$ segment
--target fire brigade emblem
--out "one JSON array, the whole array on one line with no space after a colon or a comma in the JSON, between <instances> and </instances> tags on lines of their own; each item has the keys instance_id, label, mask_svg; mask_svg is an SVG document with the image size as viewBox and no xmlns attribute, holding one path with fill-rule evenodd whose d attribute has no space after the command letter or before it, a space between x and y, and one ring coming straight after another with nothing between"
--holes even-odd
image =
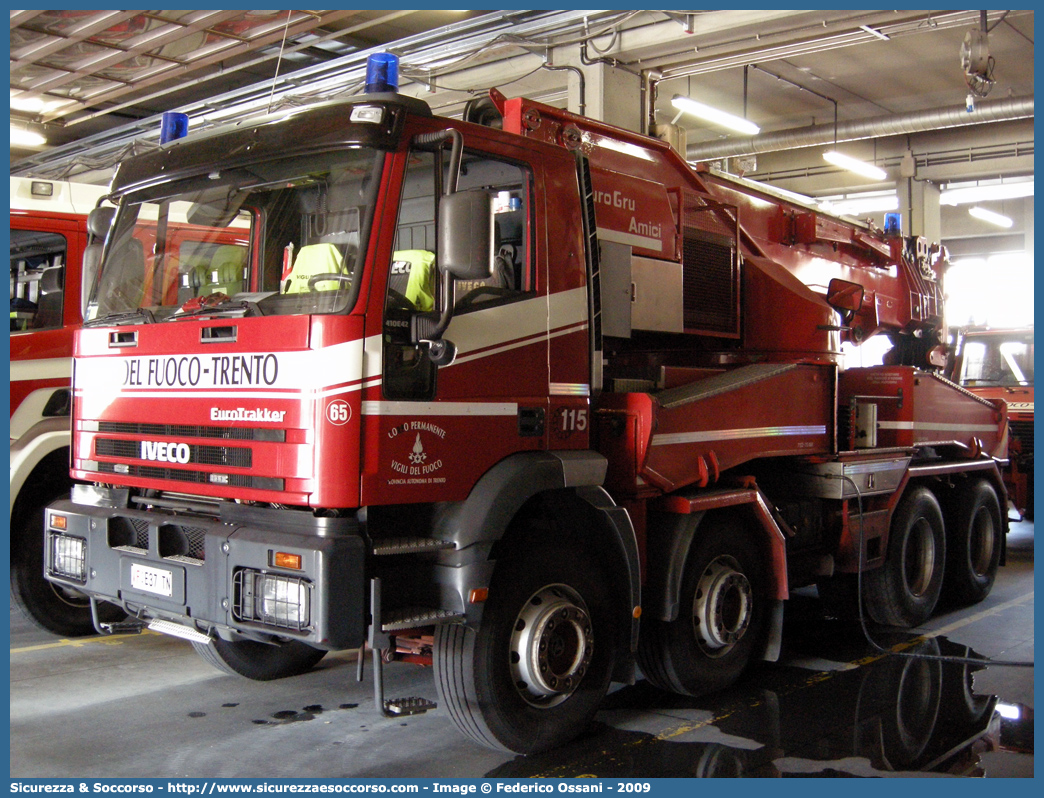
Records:
<instances>
[{"instance_id":1,"label":"fire brigade emblem","mask_svg":"<svg viewBox=\"0 0 1044 798\"><path fill-rule=\"evenodd\" d=\"M426 421L411 421L392 428L387 436L393 440L398 439L393 449L400 453L393 454L390 464L391 470L396 476L388 484L405 484L410 485L444 483L446 478L436 474L443 468L443 461L439 455L439 441L445 439L447 432L442 428Z\"/></svg>"},{"instance_id":2,"label":"fire brigade emblem","mask_svg":"<svg viewBox=\"0 0 1044 798\"><path fill-rule=\"evenodd\" d=\"M418 432L413 448L413 450L409 457L410 462L415 465L419 465L423 463L427 460L427 454L425 453L420 434Z\"/></svg>"}]
</instances>

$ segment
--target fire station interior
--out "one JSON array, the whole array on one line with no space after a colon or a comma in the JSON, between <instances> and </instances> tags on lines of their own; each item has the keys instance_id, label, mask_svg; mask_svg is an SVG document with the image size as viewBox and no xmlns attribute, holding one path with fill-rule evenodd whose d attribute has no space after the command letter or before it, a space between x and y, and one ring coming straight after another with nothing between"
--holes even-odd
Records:
<instances>
[{"instance_id":1,"label":"fire station interior","mask_svg":"<svg viewBox=\"0 0 1044 798\"><path fill-rule=\"evenodd\" d=\"M189 642L156 632L72 637L40 629L12 602L10 614L10 775L14 777L414 778L523 777L896 776L1029 777L1033 775L1034 543L1032 512L1034 257L1034 12L1030 10L948 11L368 10L333 10L10 11L11 175L45 187L65 181L106 186L121 160L158 148L164 111L185 113L190 134L364 91L367 55L387 51L399 56L399 92L427 102L434 114L459 119L493 88L664 139L690 162L767 186L818 210L939 243L948 252L946 324L953 345L977 329L1023 331L991 354L986 344L969 344L960 379L970 391L1004 369L1029 402L1029 425L1011 430L1028 456L1029 500L1009 498L1005 558L989 597L973 606L941 605L929 622L902 630L840 616L810 587L794 590L785 605L781 650L776 662L758 662L731 688L694 698L663 692L638 675L634 684L615 683L581 736L551 752L522 757L479 747L457 732L444 708L388 719L375 708L370 661L360 682L356 651L330 652L308 673L273 681L251 681L221 672L197 656ZM11 210L11 333L60 328L68 242L54 231L17 229ZM388 694L435 698L431 668L397 660L383 667ZM400 225L397 250L422 250L432 212L420 207ZM506 173L497 236L510 242L522 178ZM880 364L889 344L873 338L845 350L851 366ZM516 262L506 290L524 291Z\"/></svg>"}]
</instances>

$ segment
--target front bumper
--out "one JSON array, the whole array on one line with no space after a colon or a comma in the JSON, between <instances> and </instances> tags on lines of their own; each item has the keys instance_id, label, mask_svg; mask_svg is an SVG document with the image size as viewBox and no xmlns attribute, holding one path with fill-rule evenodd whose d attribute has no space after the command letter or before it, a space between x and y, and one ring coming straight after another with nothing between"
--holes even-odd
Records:
<instances>
[{"instance_id":1,"label":"front bumper","mask_svg":"<svg viewBox=\"0 0 1044 798\"><path fill-rule=\"evenodd\" d=\"M295 639L325 650L359 647L365 639L367 616L365 584L365 543L354 518L316 518L305 512L227 504L214 515L175 509L132 509L127 506L127 492L77 486L71 499L52 503L45 514L45 578L122 607L137 618L169 620L224 639Z\"/></svg>"}]
</instances>

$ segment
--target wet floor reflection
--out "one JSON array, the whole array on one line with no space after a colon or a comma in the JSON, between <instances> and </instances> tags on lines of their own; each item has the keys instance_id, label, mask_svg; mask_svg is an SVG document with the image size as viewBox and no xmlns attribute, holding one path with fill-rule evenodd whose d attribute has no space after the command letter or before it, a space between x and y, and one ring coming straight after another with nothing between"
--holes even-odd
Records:
<instances>
[{"instance_id":1,"label":"wet floor reflection","mask_svg":"<svg viewBox=\"0 0 1044 798\"><path fill-rule=\"evenodd\" d=\"M1033 754L1032 709L1001 703L993 695L975 695L971 676L981 665L903 656L882 656L847 628L822 623L811 626L813 639L795 632L791 638L800 650L815 650L815 659L805 658L801 667L782 665L760 667L738 687L706 698L686 698L659 691L643 681L610 694L586 736L557 751L508 762L486 775L493 777L557 776L640 777L705 777L872 776L907 773L985 776L984 752L1005 751ZM979 658L969 647L941 638L919 641L913 635L877 632L879 645L904 647L908 654ZM789 662L803 662L799 652L791 651Z\"/></svg>"}]
</instances>

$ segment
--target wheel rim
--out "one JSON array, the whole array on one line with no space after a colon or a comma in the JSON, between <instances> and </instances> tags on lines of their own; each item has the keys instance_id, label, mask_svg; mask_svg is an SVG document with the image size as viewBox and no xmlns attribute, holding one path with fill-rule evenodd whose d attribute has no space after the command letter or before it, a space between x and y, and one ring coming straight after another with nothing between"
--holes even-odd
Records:
<instances>
[{"instance_id":1,"label":"wheel rim","mask_svg":"<svg viewBox=\"0 0 1044 798\"><path fill-rule=\"evenodd\" d=\"M720 657L729 652L742 638L750 623L753 609L752 593L749 581L734 558L724 555L716 558L705 569L698 583L693 602L693 625L697 643L707 656Z\"/></svg>"},{"instance_id":2,"label":"wheel rim","mask_svg":"<svg viewBox=\"0 0 1044 798\"><path fill-rule=\"evenodd\" d=\"M930 587L935 565L935 541L931 525L925 518L920 518L913 526L907 538L903 559L905 581L911 594L918 597L925 595Z\"/></svg>"},{"instance_id":3,"label":"wheel rim","mask_svg":"<svg viewBox=\"0 0 1044 798\"><path fill-rule=\"evenodd\" d=\"M992 515L987 507L981 507L973 518L969 543L970 564L975 575L981 577L988 575L994 552L995 529Z\"/></svg>"},{"instance_id":4,"label":"wheel rim","mask_svg":"<svg viewBox=\"0 0 1044 798\"><path fill-rule=\"evenodd\" d=\"M568 698L577 688L588 668L594 651L593 629L588 610L582 598L568 586L557 584L543 587L530 597L516 619L510 641L510 670L516 688L523 699L532 706L543 708L555 706Z\"/></svg>"}]
</instances>

